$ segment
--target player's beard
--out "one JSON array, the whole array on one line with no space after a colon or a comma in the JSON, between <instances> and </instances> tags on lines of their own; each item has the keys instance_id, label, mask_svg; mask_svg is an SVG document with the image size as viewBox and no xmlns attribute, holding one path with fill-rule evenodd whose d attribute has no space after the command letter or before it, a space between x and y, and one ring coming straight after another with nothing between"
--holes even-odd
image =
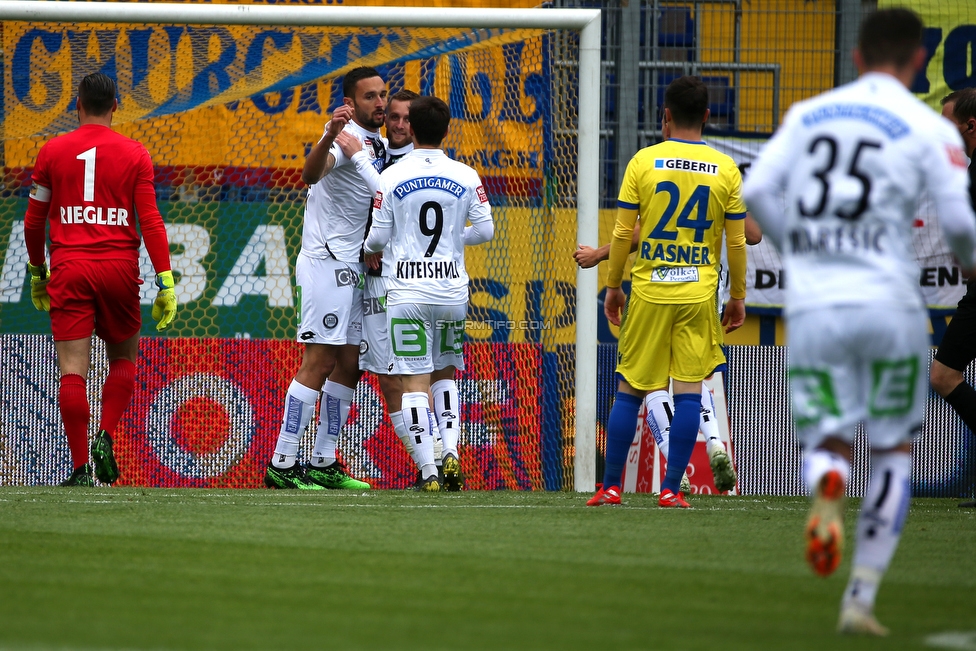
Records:
<instances>
[{"instance_id":1,"label":"player's beard","mask_svg":"<svg viewBox=\"0 0 976 651\"><path fill-rule=\"evenodd\" d=\"M377 130L385 124L385 114L381 113L377 114L380 117L376 117L373 113L368 110L364 110L357 106L355 110L355 119L362 127L370 129Z\"/></svg>"}]
</instances>

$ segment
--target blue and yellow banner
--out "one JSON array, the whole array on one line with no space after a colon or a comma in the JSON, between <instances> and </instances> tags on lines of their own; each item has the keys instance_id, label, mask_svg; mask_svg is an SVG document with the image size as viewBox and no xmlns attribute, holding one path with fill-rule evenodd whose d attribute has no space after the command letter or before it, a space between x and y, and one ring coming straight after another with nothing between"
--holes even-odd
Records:
<instances>
[{"instance_id":1,"label":"blue and yellow banner","mask_svg":"<svg viewBox=\"0 0 976 651\"><path fill-rule=\"evenodd\" d=\"M900 6L912 9L921 16L924 26L924 44L927 51L926 67L917 75L911 90L936 110L940 110L940 100L954 90L976 86L976 3L965 0L878 0L879 8Z\"/></svg>"}]
</instances>

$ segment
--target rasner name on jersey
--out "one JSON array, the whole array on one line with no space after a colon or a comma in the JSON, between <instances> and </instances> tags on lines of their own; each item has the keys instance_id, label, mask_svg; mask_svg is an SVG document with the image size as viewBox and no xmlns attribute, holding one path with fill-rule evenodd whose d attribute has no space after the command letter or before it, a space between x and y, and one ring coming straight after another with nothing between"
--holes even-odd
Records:
<instances>
[{"instance_id":1,"label":"rasner name on jersey","mask_svg":"<svg viewBox=\"0 0 976 651\"><path fill-rule=\"evenodd\" d=\"M453 261L445 261L441 262L429 261L398 261L396 265L396 277L399 279L456 279L460 278L457 262Z\"/></svg>"},{"instance_id":2,"label":"rasner name on jersey","mask_svg":"<svg viewBox=\"0 0 976 651\"><path fill-rule=\"evenodd\" d=\"M659 169L663 169L687 171L702 173L717 176L719 166L715 163L676 158L659 158L655 160L655 168Z\"/></svg>"},{"instance_id":3,"label":"rasner name on jersey","mask_svg":"<svg viewBox=\"0 0 976 651\"><path fill-rule=\"evenodd\" d=\"M431 189L442 190L451 194L458 198L464 194L465 190L464 186L450 179L441 177L421 177L407 180L401 183L394 188L394 195L399 199L415 191Z\"/></svg>"}]
</instances>

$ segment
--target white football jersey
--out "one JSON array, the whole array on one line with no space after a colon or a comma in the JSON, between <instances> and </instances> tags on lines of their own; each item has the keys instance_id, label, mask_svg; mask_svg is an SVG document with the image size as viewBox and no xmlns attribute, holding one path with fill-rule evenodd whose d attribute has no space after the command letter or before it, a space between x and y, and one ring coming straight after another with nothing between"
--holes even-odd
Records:
<instances>
[{"instance_id":1,"label":"white football jersey","mask_svg":"<svg viewBox=\"0 0 976 651\"><path fill-rule=\"evenodd\" d=\"M475 170L446 156L441 150L419 149L408 153L381 175L381 188L374 201L374 223L380 227L392 227L391 241L384 251L384 260L389 263L388 304L420 303L446 305L466 303L468 299L468 277L464 263L464 229L468 221L472 224L491 221L491 209L479 175Z\"/></svg>"},{"instance_id":2,"label":"white football jersey","mask_svg":"<svg viewBox=\"0 0 976 651\"><path fill-rule=\"evenodd\" d=\"M329 151L335 158L335 164L330 173L309 188L305 209L302 243L302 252L313 258L333 258L348 263L358 263L365 234L368 211L372 194L363 178L351 160L344 156L338 145L334 144ZM381 171L386 160L385 142L379 132L369 131L350 121L344 128L363 142L363 148L377 172Z\"/></svg>"},{"instance_id":3,"label":"white football jersey","mask_svg":"<svg viewBox=\"0 0 976 651\"><path fill-rule=\"evenodd\" d=\"M956 203L967 189L966 163L957 129L910 93L899 81L887 74L869 73L851 83L791 107L778 131L752 164L744 186L747 203L754 198L758 207L765 188L783 192L782 212L750 206L756 219L782 252L786 277L785 306L786 314L848 303L923 308L911 230L919 198L925 189L939 200Z\"/></svg>"}]
</instances>

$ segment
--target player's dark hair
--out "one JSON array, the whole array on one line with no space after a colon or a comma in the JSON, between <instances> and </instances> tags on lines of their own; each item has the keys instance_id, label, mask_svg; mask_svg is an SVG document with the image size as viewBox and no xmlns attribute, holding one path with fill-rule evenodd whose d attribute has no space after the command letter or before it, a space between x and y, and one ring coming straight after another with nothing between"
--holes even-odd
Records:
<instances>
[{"instance_id":1,"label":"player's dark hair","mask_svg":"<svg viewBox=\"0 0 976 651\"><path fill-rule=\"evenodd\" d=\"M702 125L707 111L709 102L708 89L700 78L692 76L683 76L671 82L665 90L664 101L664 107L670 110L672 119L680 128L694 128Z\"/></svg>"},{"instance_id":2,"label":"player's dark hair","mask_svg":"<svg viewBox=\"0 0 976 651\"><path fill-rule=\"evenodd\" d=\"M343 96L346 98L355 99L355 92L358 82L362 80L381 76L375 68L366 66L362 66L353 69L347 72L343 80Z\"/></svg>"},{"instance_id":3,"label":"player's dark hair","mask_svg":"<svg viewBox=\"0 0 976 651\"><path fill-rule=\"evenodd\" d=\"M918 14L907 8L897 7L877 11L867 16L861 24L858 42L858 49L865 65L870 68L885 65L892 65L901 68L909 64L918 49L922 46L923 24Z\"/></svg>"},{"instance_id":4,"label":"player's dark hair","mask_svg":"<svg viewBox=\"0 0 976 651\"><path fill-rule=\"evenodd\" d=\"M390 102L394 101L407 102L411 102L421 96L417 93L408 89L403 89L388 97L388 107Z\"/></svg>"},{"instance_id":5,"label":"player's dark hair","mask_svg":"<svg viewBox=\"0 0 976 651\"><path fill-rule=\"evenodd\" d=\"M970 87L955 91L944 97L940 104L944 106L949 103L954 103L952 112L953 116L957 122L963 123L972 118L976 118L976 87Z\"/></svg>"},{"instance_id":6,"label":"player's dark hair","mask_svg":"<svg viewBox=\"0 0 976 651\"><path fill-rule=\"evenodd\" d=\"M78 95L81 105L86 113L93 116L102 116L111 111L115 101L117 91L115 81L105 73L93 73L84 77L81 81L78 88Z\"/></svg>"},{"instance_id":7,"label":"player's dark hair","mask_svg":"<svg viewBox=\"0 0 976 651\"><path fill-rule=\"evenodd\" d=\"M442 100L433 96L423 96L415 99L411 102L409 113L410 123L418 145L439 146L446 135L451 117L448 105Z\"/></svg>"}]
</instances>

